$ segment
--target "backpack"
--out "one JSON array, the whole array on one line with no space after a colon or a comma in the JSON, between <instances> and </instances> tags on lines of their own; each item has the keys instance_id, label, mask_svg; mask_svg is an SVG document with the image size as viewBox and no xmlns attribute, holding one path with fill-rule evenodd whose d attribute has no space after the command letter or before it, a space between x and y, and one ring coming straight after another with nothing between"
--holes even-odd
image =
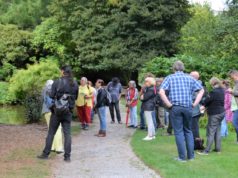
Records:
<instances>
[{"instance_id":1,"label":"backpack","mask_svg":"<svg viewBox=\"0 0 238 178\"><path fill-rule=\"evenodd\" d=\"M54 110L57 115L61 115L65 113L68 113L70 110L69 105L70 107L69 103L69 99L71 95L67 94L63 94L60 98L57 98L57 93L58 95L60 88L61 90L62 84L63 83L65 82L61 79L59 81L59 85L57 89L57 92L54 105L55 106Z\"/></svg>"},{"instance_id":2,"label":"backpack","mask_svg":"<svg viewBox=\"0 0 238 178\"><path fill-rule=\"evenodd\" d=\"M105 105L108 106L112 103L112 98L110 93L109 93L107 89L105 89L107 95L105 101Z\"/></svg>"}]
</instances>

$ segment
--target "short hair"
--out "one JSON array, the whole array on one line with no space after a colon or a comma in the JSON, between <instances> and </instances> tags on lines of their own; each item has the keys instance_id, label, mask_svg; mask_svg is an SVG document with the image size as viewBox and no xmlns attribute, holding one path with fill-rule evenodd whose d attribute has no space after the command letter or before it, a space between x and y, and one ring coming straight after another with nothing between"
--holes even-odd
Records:
<instances>
[{"instance_id":1,"label":"short hair","mask_svg":"<svg viewBox=\"0 0 238 178\"><path fill-rule=\"evenodd\" d=\"M88 80L86 77L85 77L82 77L81 80L85 81L87 84Z\"/></svg>"},{"instance_id":2,"label":"short hair","mask_svg":"<svg viewBox=\"0 0 238 178\"><path fill-rule=\"evenodd\" d=\"M132 84L135 89L136 87L136 82L134 80L130 80L132 81L129 81L129 85Z\"/></svg>"},{"instance_id":3,"label":"short hair","mask_svg":"<svg viewBox=\"0 0 238 178\"><path fill-rule=\"evenodd\" d=\"M216 77L212 77L210 80L210 84L213 86L217 86L216 85L220 87L222 87L222 83L221 80Z\"/></svg>"},{"instance_id":4,"label":"short hair","mask_svg":"<svg viewBox=\"0 0 238 178\"><path fill-rule=\"evenodd\" d=\"M228 73L229 76L234 75L238 75L238 71L236 70L230 70Z\"/></svg>"},{"instance_id":5,"label":"short hair","mask_svg":"<svg viewBox=\"0 0 238 178\"><path fill-rule=\"evenodd\" d=\"M155 80L156 79L152 77L148 77L144 80L147 81L152 85L155 85L156 84Z\"/></svg>"},{"instance_id":6,"label":"short hair","mask_svg":"<svg viewBox=\"0 0 238 178\"><path fill-rule=\"evenodd\" d=\"M155 78L155 75L150 72L149 72L145 74L144 77L144 78L151 77Z\"/></svg>"},{"instance_id":7,"label":"short hair","mask_svg":"<svg viewBox=\"0 0 238 178\"><path fill-rule=\"evenodd\" d=\"M185 70L184 63L181 61L180 60L176 61L173 65L173 70L176 71L184 71Z\"/></svg>"},{"instance_id":8,"label":"short hair","mask_svg":"<svg viewBox=\"0 0 238 178\"><path fill-rule=\"evenodd\" d=\"M98 83L102 84L100 85L103 86L104 85L104 81L102 79L98 79L97 82Z\"/></svg>"}]
</instances>

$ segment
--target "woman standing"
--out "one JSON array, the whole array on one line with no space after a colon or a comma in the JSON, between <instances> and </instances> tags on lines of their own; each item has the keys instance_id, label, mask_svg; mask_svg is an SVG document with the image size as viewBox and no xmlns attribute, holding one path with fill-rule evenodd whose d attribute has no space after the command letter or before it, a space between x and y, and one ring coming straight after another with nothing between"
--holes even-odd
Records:
<instances>
[{"instance_id":1,"label":"woman standing","mask_svg":"<svg viewBox=\"0 0 238 178\"><path fill-rule=\"evenodd\" d=\"M76 101L77 110L78 116L82 126L82 129L87 130L88 130L89 126L89 125L91 122L91 118L92 100L93 92L90 86L87 85L87 79L86 77L82 77L81 79L78 93L78 97Z\"/></svg>"},{"instance_id":2,"label":"woman standing","mask_svg":"<svg viewBox=\"0 0 238 178\"><path fill-rule=\"evenodd\" d=\"M225 114L224 104L225 94L224 89L222 86L221 81L217 78L213 77L210 81L210 83L213 89L209 94L209 97L206 98L204 103L206 108L207 108L208 117L207 132L207 145L204 151L200 152L198 152L198 154L203 155L208 155L211 149L212 145L215 139L215 151L217 152L221 152L221 123L224 118Z\"/></svg>"},{"instance_id":3,"label":"woman standing","mask_svg":"<svg viewBox=\"0 0 238 178\"><path fill-rule=\"evenodd\" d=\"M52 106L52 102L53 102L49 95L50 95L51 90L53 82L54 82L53 80L49 80L47 81L42 93L43 99L42 114L43 114L47 124L47 125L49 129L49 126L51 115L52 114L50 108ZM62 128L61 123L59 127L60 128L58 128L54 137L53 143L52 146L51 151L55 151L57 153L62 153L64 152L63 145L63 139Z\"/></svg>"},{"instance_id":4,"label":"woman standing","mask_svg":"<svg viewBox=\"0 0 238 178\"><path fill-rule=\"evenodd\" d=\"M138 90L137 90L135 81L130 81L129 84L129 88L127 90L127 97L126 95L127 103L127 107L129 108L130 112L130 123L129 127L133 128L137 128L137 112L138 96Z\"/></svg>"},{"instance_id":5,"label":"woman standing","mask_svg":"<svg viewBox=\"0 0 238 178\"><path fill-rule=\"evenodd\" d=\"M96 88L97 92L96 97L96 102L95 109L97 110L100 122L100 128L99 132L95 136L101 137L105 137L106 135L106 105L107 93L105 89L101 87L104 85L104 81L100 79L98 79L96 83Z\"/></svg>"},{"instance_id":6,"label":"woman standing","mask_svg":"<svg viewBox=\"0 0 238 178\"><path fill-rule=\"evenodd\" d=\"M151 77L147 77L145 80L145 92L141 95L142 107L144 111L148 127L148 135L142 140L149 141L155 139L155 127L153 121L152 114L155 110L155 98L156 94L154 90L155 83L155 79Z\"/></svg>"}]
</instances>

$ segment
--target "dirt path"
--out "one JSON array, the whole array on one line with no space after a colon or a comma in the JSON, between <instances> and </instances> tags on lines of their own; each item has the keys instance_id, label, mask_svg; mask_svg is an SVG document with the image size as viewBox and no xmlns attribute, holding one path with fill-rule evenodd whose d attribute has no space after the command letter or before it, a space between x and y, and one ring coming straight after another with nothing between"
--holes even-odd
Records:
<instances>
[{"instance_id":1,"label":"dirt path","mask_svg":"<svg viewBox=\"0 0 238 178\"><path fill-rule=\"evenodd\" d=\"M110 124L109 113L107 116L108 130L106 138L98 138L93 135L98 131L99 123L96 115L94 123L92 127L89 131L82 131L79 136L73 138L72 155L71 159L72 159L71 163L64 163L61 156L57 157L58 162L54 169L53 174L55 178L117 178L150 178L159 177L154 171L150 169L141 162L135 155L132 150L130 146L130 139L134 132L134 130L129 129L125 128L125 125L114 124ZM125 113L123 113L121 118L125 118Z\"/></svg>"}]
</instances>

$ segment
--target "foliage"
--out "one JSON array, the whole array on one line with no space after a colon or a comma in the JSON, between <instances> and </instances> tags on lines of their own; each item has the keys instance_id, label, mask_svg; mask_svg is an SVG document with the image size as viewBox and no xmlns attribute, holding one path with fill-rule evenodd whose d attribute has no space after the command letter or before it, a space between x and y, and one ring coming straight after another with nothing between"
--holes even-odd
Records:
<instances>
[{"instance_id":1,"label":"foliage","mask_svg":"<svg viewBox=\"0 0 238 178\"><path fill-rule=\"evenodd\" d=\"M0 105L7 104L13 103L12 102L11 97L8 91L9 85L7 82L0 82Z\"/></svg>"},{"instance_id":2,"label":"foliage","mask_svg":"<svg viewBox=\"0 0 238 178\"><path fill-rule=\"evenodd\" d=\"M4 62L2 66L1 65L0 74L0 81L6 80L7 81L8 81L16 69L16 67L11 64L7 62Z\"/></svg>"},{"instance_id":3,"label":"foliage","mask_svg":"<svg viewBox=\"0 0 238 178\"><path fill-rule=\"evenodd\" d=\"M45 17L49 15L47 8L48 3L49 5L50 0L0 0L0 23L5 24L14 24L23 29L32 28L33 28L41 22L42 17Z\"/></svg>"},{"instance_id":4,"label":"foliage","mask_svg":"<svg viewBox=\"0 0 238 178\"><path fill-rule=\"evenodd\" d=\"M19 30L17 26L13 25L2 25L0 24L0 66L1 66L6 62L11 64L17 67L21 67L25 66L25 64L29 62L29 53L28 55L29 49L29 41L31 37L31 33L26 31L20 30Z\"/></svg>"},{"instance_id":5,"label":"foliage","mask_svg":"<svg viewBox=\"0 0 238 178\"><path fill-rule=\"evenodd\" d=\"M152 58L161 54L169 56L177 52L176 42L180 36L179 30L187 20L189 16L188 9L189 6L187 0L173 0L169 2L162 0L151 1L125 0L113 0L91 1L79 0L75 1L65 0L53 0L49 8L53 18L57 25L55 27L60 26L59 34L57 28L52 30L54 34L48 33L49 36L42 35L38 41L44 42L44 46L52 48L49 44L51 43L51 39L52 35L54 43L56 38L60 43L65 47L64 52L68 56L67 60L73 67L76 72L79 68L87 72L94 71L123 70L127 75L138 70L142 63ZM53 21L51 20L40 25L46 26ZM46 27L38 27L43 30Z\"/></svg>"},{"instance_id":6,"label":"foliage","mask_svg":"<svg viewBox=\"0 0 238 178\"><path fill-rule=\"evenodd\" d=\"M58 77L59 75L59 70L58 65L56 59L49 58L47 59L43 59L38 63L32 65L28 65L26 69L17 70L15 74L13 76L10 81L9 92L13 94L14 95L14 99L18 99L22 100L26 98L26 96L30 96L36 93L36 94L40 93L46 81L50 79L54 79Z\"/></svg>"}]
</instances>

